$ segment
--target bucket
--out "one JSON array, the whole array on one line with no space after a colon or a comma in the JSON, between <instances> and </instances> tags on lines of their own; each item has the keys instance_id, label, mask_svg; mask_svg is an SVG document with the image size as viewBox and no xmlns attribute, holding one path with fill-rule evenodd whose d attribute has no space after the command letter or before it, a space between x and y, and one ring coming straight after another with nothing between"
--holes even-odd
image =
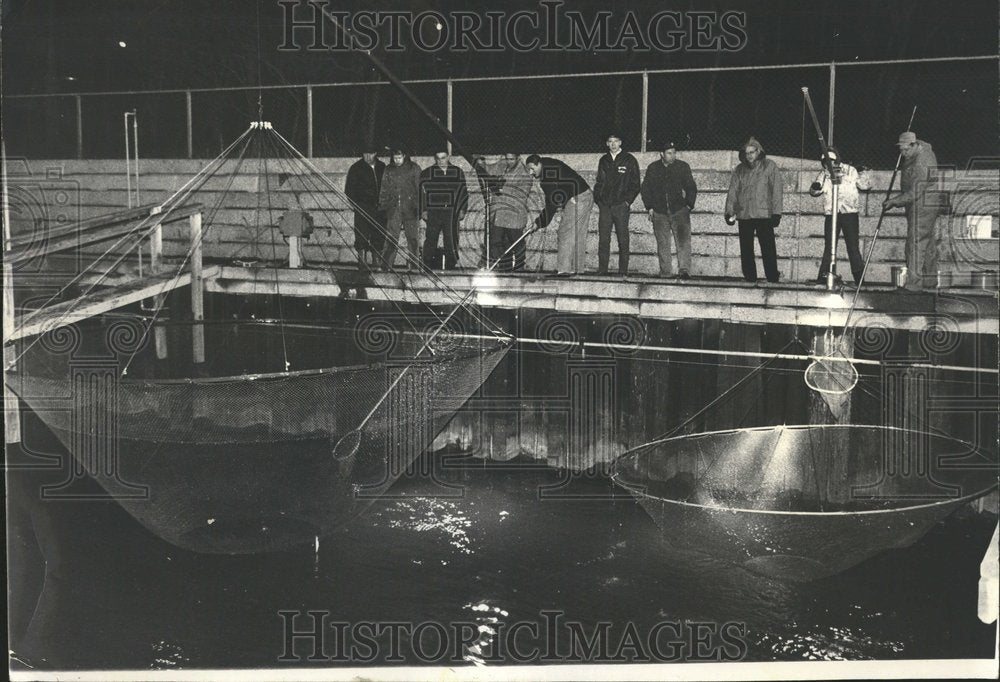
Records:
<instances>
[{"instance_id":1,"label":"bucket","mask_svg":"<svg viewBox=\"0 0 1000 682\"><path fill-rule=\"evenodd\" d=\"M949 271L938 271L937 276L937 288L943 289L946 288L951 288L953 285L953 272Z\"/></svg>"},{"instance_id":2,"label":"bucket","mask_svg":"<svg viewBox=\"0 0 1000 682\"><path fill-rule=\"evenodd\" d=\"M983 289L989 291L994 291L998 289L998 280L1000 280L996 271L980 271L972 273L971 279L973 288Z\"/></svg>"},{"instance_id":3,"label":"bucket","mask_svg":"<svg viewBox=\"0 0 1000 682\"><path fill-rule=\"evenodd\" d=\"M904 265L891 266L891 280L893 285L899 288L905 287L907 278L907 267Z\"/></svg>"}]
</instances>

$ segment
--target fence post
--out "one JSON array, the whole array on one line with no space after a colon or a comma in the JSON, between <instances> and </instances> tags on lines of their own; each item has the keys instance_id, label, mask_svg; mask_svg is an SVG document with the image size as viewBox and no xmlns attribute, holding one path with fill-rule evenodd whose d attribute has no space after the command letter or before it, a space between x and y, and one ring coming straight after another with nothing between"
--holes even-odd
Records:
<instances>
[{"instance_id":1,"label":"fence post","mask_svg":"<svg viewBox=\"0 0 1000 682\"><path fill-rule=\"evenodd\" d=\"M75 95L76 109L76 125L77 159L83 159L83 137L82 114L82 99L80 95Z\"/></svg>"},{"instance_id":2,"label":"fence post","mask_svg":"<svg viewBox=\"0 0 1000 682\"><path fill-rule=\"evenodd\" d=\"M835 86L836 72L836 63L831 61L829 69L829 96L828 119L828 144L832 146L834 142Z\"/></svg>"},{"instance_id":3,"label":"fence post","mask_svg":"<svg viewBox=\"0 0 1000 682\"><path fill-rule=\"evenodd\" d=\"M453 83L451 79L446 80L446 125L449 131L453 131ZM447 149L449 156L452 152L452 144L450 140L447 140Z\"/></svg>"},{"instance_id":4,"label":"fence post","mask_svg":"<svg viewBox=\"0 0 1000 682\"><path fill-rule=\"evenodd\" d=\"M642 99L641 122L641 135L640 152L647 152L647 137L648 115L648 99L649 77L648 71L644 70L642 74Z\"/></svg>"},{"instance_id":5,"label":"fence post","mask_svg":"<svg viewBox=\"0 0 1000 682\"><path fill-rule=\"evenodd\" d=\"M193 142L192 95L190 90L185 90L186 116L186 132L187 158L193 158Z\"/></svg>"},{"instance_id":6,"label":"fence post","mask_svg":"<svg viewBox=\"0 0 1000 682\"><path fill-rule=\"evenodd\" d=\"M307 143L306 156L313 159L313 143L314 139L313 134L314 129L313 120L313 90L311 85L306 86L306 104L307 126Z\"/></svg>"}]
</instances>

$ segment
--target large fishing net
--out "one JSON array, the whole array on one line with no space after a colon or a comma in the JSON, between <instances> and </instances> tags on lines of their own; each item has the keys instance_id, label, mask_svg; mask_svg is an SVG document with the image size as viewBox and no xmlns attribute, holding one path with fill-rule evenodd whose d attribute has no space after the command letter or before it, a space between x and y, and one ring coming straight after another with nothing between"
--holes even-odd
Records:
<instances>
[{"instance_id":1,"label":"large fishing net","mask_svg":"<svg viewBox=\"0 0 1000 682\"><path fill-rule=\"evenodd\" d=\"M196 379L132 379L100 363L76 361L46 370L26 357L23 362L34 371L12 373L7 381L17 394L47 425L82 467L144 525L171 542L195 551L237 553L274 550L309 541L352 518L386 490L425 452L453 414L474 394L504 356L510 344L490 338L455 340L432 355L416 356L419 340L401 336L391 355L367 364L291 372ZM336 444L349 434L356 443L349 451L337 452Z\"/></svg>"},{"instance_id":2,"label":"large fishing net","mask_svg":"<svg viewBox=\"0 0 1000 682\"><path fill-rule=\"evenodd\" d=\"M614 465L614 479L631 493L654 519L667 542L680 548L696 546L699 551L758 572L786 579L807 580L839 572L885 549L913 544L934 524L961 505L997 487L997 460L968 444L945 436L887 427L865 426L810 425L766 427L696 434L652 442L623 455Z\"/></svg>"},{"instance_id":3,"label":"large fishing net","mask_svg":"<svg viewBox=\"0 0 1000 682\"><path fill-rule=\"evenodd\" d=\"M390 486L427 449L452 415L475 393L509 349L509 337L470 303L472 293L456 292L404 248L400 255L405 266L422 272L445 305L429 306L410 288L406 308L391 291L376 296L395 317L382 332L387 347L352 355L347 344L342 355L304 368L285 333L282 284L276 270L294 255L281 234L284 216L308 211L315 232L305 255L325 263L356 262L350 273L332 273L336 282L354 282L361 289L401 285L392 275L372 272L398 263L367 264L357 253L366 246L354 231L355 214L364 214L386 239L396 239L379 218L349 199L336 181L293 147L266 122L257 122L203 169L107 249L37 311L22 315L21 324L43 314L66 292L75 291L79 297L63 302L52 332L21 341L5 380L69 450L82 470L90 474L133 515L161 537L195 551L237 553L278 549L314 539L355 515ZM72 328L73 314L103 280L175 213L201 204L202 228L164 267L178 279L200 255L203 240L238 239L238 256L246 267L272 266L269 295L277 299L278 342L269 345L261 370L224 371L232 357L254 355L246 333L204 344L214 359L190 367L198 371L186 377L171 376L169 361L159 372L145 372L134 351L147 347L165 319L169 287L154 297L148 321L130 342L134 349L109 365L100 359L106 350L64 362L66 353L48 353L68 337L107 332ZM203 330L208 321L196 320L191 329Z\"/></svg>"}]
</instances>

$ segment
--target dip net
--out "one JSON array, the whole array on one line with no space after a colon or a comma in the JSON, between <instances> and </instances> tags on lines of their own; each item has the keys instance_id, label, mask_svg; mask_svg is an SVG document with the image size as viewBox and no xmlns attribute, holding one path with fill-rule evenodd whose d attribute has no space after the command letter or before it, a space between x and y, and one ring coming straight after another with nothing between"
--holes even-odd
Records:
<instances>
[{"instance_id":1,"label":"dip net","mask_svg":"<svg viewBox=\"0 0 1000 682\"><path fill-rule=\"evenodd\" d=\"M887 427L846 425L810 425L765 427L705 433L657 440L627 453L614 463L613 478L633 495L655 521L668 544L701 552L756 572L791 580L808 580L839 572L885 549L913 544L935 523L965 503L998 487L996 458L948 436Z\"/></svg>"}]
</instances>

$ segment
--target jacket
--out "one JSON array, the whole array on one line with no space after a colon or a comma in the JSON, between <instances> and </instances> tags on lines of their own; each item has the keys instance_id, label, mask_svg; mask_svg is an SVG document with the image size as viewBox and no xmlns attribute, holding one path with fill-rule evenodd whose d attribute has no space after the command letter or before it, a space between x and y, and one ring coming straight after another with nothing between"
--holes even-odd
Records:
<instances>
[{"instance_id":1,"label":"jacket","mask_svg":"<svg viewBox=\"0 0 1000 682\"><path fill-rule=\"evenodd\" d=\"M444 170L434 164L420 172L420 210L433 212L440 211L450 211L454 219L465 213L468 206L468 194L465 174L459 167L449 164Z\"/></svg>"},{"instance_id":2,"label":"jacket","mask_svg":"<svg viewBox=\"0 0 1000 682\"><path fill-rule=\"evenodd\" d=\"M505 160L502 159L496 163L488 163L484 161L476 166L477 171L484 180L490 192L493 225L503 228L518 230L524 229L538 194L534 189L534 180L520 161L508 168Z\"/></svg>"},{"instance_id":3,"label":"jacket","mask_svg":"<svg viewBox=\"0 0 1000 682\"><path fill-rule=\"evenodd\" d=\"M381 186L386 166L384 162L376 158L374 166L370 166L361 158L351 166L348 172L345 183L345 193L355 209L359 208L368 212L374 211L378 204Z\"/></svg>"},{"instance_id":4,"label":"jacket","mask_svg":"<svg viewBox=\"0 0 1000 682\"><path fill-rule=\"evenodd\" d=\"M921 223L935 219L941 213L946 204L947 195L932 189L936 186L937 161L935 153L929 143L919 140L920 151L912 158L903 160L901 175L901 193L893 197L897 204L904 207L908 220L908 224Z\"/></svg>"},{"instance_id":5,"label":"jacket","mask_svg":"<svg viewBox=\"0 0 1000 682\"><path fill-rule=\"evenodd\" d=\"M599 159L596 179L594 187L594 198L599 205L612 206L624 203L631 206L640 191L640 174L638 162L633 155L627 152L621 151L614 160L608 152Z\"/></svg>"},{"instance_id":6,"label":"jacket","mask_svg":"<svg viewBox=\"0 0 1000 682\"><path fill-rule=\"evenodd\" d=\"M842 179L838 189L838 214L853 213L859 213L859 190L870 190L870 179L867 171L858 172L851 164L841 163ZM817 176L810 188L810 195L815 197L824 196L824 210L826 215L832 215L832 184L828 172L824 169Z\"/></svg>"},{"instance_id":7,"label":"jacket","mask_svg":"<svg viewBox=\"0 0 1000 682\"><path fill-rule=\"evenodd\" d=\"M401 166L390 165L385 168L379 197L378 208L387 212L390 216L397 215L405 219L414 219L419 217L420 199L420 168L417 164L407 157Z\"/></svg>"},{"instance_id":8,"label":"jacket","mask_svg":"<svg viewBox=\"0 0 1000 682\"><path fill-rule=\"evenodd\" d=\"M551 221L559 209L563 208L569 201L578 195L590 191L590 187L584 179L564 162L550 157L541 157L541 175L538 179L545 199L544 208L535 220L535 225L540 228L546 227Z\"/></svg>"},{"instance_id":9,"label":"jacket","mask_svg":"<svg viewBox=\"0 0 1000 682\"><path fill-rule=\"evenodd\" d=\"M741 148L739 155L740 163L733 169L724 214L735 216L738 220L769 218L782 213L783 191L783 180L776 164L766 157L763 147L754 138L750 138ZM756 163L751 166L747 161L744 154L745 146L756 145L761 151Z\"/></svg>"},{"instance_id":10,"label":"jacket","mask_svg":"<svg viewBox=\"0 0 1000 682\"><path fill-rule=\"evenodd\" d=\"M649 165L641 186L642 199L645 208L666 215L676 213L684 208L694 210L697 194L697 188L689 164L676 158L669 166L658 160Z\"/></svg>"}]
</instances>

